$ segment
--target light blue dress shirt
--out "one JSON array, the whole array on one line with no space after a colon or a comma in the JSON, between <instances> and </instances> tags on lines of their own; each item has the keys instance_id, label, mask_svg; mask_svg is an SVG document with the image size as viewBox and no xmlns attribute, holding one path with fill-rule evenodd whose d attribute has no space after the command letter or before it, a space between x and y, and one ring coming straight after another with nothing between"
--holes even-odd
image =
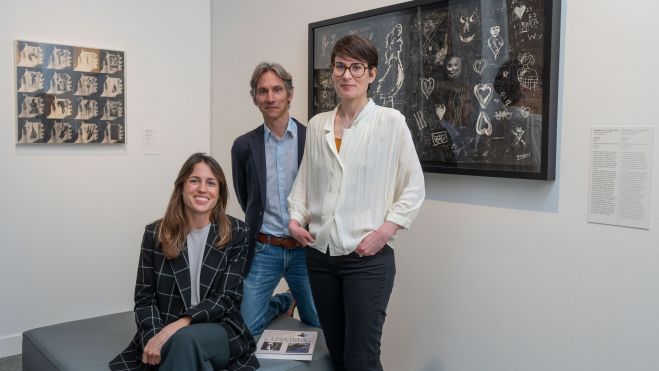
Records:
<instances>
[{"instance_id":1,"label":"light blue dress shirt","mask_svg":"<svg viewBox=\"0 0 659 371\"><path fill-rule=\"evenodd\" d=\"M278 138L264 123L264 139L265 147L267 188L266 197L266 204L261 232L267 234L280 237L289 236L288 228L289 216L287 200L298 172L298 152L297 127L294 121L289 117L288 126L282 138Z\"/></svg>"}]
</instances>

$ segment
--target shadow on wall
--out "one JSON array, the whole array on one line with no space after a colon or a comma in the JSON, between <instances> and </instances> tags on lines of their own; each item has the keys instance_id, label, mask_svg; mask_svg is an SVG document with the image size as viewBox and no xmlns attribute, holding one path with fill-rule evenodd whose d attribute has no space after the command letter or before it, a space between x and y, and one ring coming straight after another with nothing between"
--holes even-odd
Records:
<instances>
[{"instance_id":1,"label":"shadow on wall","mask_svg":"<svg viewBox=\"0 0 659 371\"><path fill-rule=\"evenodd\" d=\"M559 176L555 181L549 181L488 177L471 176L448 174L424 173L426 184L426 198L432 200L466 204L470 204L502 208L525 210L553 213L558 212L559 189L560 180Z\"/></svg>"},{"instance_id":2,"label":"shadow on wall","mask_svg":"<svg viewBox=\"0 0 659 371\"><path fill-rule=\"evenodd\" d=\"M436 357L435 358L434 356L430 358L422 369L422 371L445 371L445 370L441 365L439 361Z\"/></svg>"}]
</instances>

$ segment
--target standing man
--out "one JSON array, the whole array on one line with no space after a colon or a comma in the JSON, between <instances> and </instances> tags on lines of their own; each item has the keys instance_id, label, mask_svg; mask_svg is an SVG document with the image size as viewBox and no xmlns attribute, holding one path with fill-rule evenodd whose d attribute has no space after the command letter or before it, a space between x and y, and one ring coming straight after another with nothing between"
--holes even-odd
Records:
<instances>
[{"instance_id":1,"label":"standing man","mask_svg":"<svg viewBox=\"0 0 659 371\"><path fill-rule=\"evenodd\" d=\"M250 81L250 93L254 103L262 113L264 123L253 130L237 138L232 147L232 170L234 187L239 202L245 214L246 221L250 228L250 255L248 259L248 273L244 281L244 294L241 306L241 313L252 335L259 335L270 321L280 314L293 309L296 301L301 320L309 325L320 327L310 288L306 264L306 249L290 236L288 229L289 215L287 205L287 198L292 188L304 150L306 128L289 115L290 103L293 97L292 77L280 64L263 62L256 67ZM283 276L291 291L273 296L273 291Z\"/></svg>"}]
</instances>

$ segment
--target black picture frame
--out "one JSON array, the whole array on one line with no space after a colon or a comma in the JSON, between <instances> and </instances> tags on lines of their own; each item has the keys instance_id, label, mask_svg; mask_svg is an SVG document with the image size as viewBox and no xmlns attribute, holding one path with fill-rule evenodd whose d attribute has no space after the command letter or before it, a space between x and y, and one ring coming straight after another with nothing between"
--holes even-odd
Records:
<instances>
[{"instance_id":1,"label":"black picture frame","mask_svg":"<svg viewBox=\"0 0 659 371\"><path fill-rule=\"evenodd\" d=\"M560 14L560 0L416 0L330 19L309 24L309 96L308 107L309 117L334 108L339 103L333 87L330 56L333 43L344 35L356 33L371 39L379 51L378 75L369 90L369 95L377 104L396 108L405 115L424 171L430 172L545 180L555 180Z\"/></svg>"}]
</instances>

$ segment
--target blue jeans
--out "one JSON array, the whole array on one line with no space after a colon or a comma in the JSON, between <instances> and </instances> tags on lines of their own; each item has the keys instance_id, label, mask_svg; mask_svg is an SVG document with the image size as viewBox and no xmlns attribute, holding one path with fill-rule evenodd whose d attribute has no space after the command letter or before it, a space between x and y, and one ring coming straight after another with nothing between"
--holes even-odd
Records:
<instances>
[{"instance_id":1,"label":"blue jeans","mask_svg":"<svg viewBox=\"0 0 659 371\"><path fill-rule=\"evenodd\" d=\"M253 336L261 334L263 330L274 318L287 311L291 306L292 298L289 292L271 296L282 277L285 279L296 301L301 321L316 327L320 326L311 291L306 263L306 248L287 249L272 245L256 242L254 255L250 271L244 281L244 294L241 306L241 313L246 324Z\"/></svg>"}]
</instances>

